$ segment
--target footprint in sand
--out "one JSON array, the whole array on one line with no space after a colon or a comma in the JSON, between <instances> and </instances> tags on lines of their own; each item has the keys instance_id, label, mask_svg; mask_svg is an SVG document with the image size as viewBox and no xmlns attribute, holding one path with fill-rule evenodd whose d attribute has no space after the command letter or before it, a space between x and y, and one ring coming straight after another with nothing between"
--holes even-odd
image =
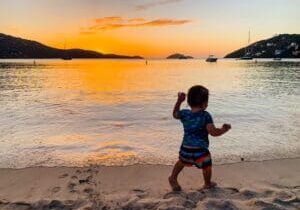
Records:
<instances>
[{"instance_id":1,"label":"footprint in sand","mask_svg":"<svg viewBox=\"0 0 300 210\"><path fill-rule=\"evenodd\" d=\"M281 204L279 205L286 206L294 206L292 205L299 206L300 208L300 199L295 196L293 197L288 199L284 199L276 198L274 199L274 203Z\"/></svg>"},{"instance_id":2,"label":"footprint in sand","mask_svg":"<svg viewBox=\"0 0 300 210\"><path fill-rule=\"evenodd\" d=\"M79 180L79 184L84 184L85 183L89 184L93 178L93 176L91 175L85 178L86 179L81 179Z\"/></svg>"},{"instance_id":3,"label":"footprint in sand","mask_svg":"<svg viewBox=\"0 0 300 210\"><path fill-rule=\"evenodd\" d=\"M86 170L83 172L91 173L92 171L92 169L90 168Z\"/></svg>"},{"instance_id":4,"label":"footprint in sand","mask_svg":"<svg viewBox=\"0 0 300 210\"><path fill-rule=\"evenodd\" d=\"M203 192L204 193L197 191L191 191L193 192L189 192L186 194L186 198L194 202L195 203L197 203L202 200L205 199L205 193Z\"/></svg>"},{"instance_id":5,"label":"footprint in sand","mask_svg":"<svg viewBox=\"0 0 300 210\"><path fill-rule=\"evenodd\" d=\"M226 187L222 189L226 190L225 191L231 194L239 193L239 189L231 187Z\"/></svg>"},{"instance_id":6,"label":"footprint in sand","mask_svg":"<svg viewBox=\"0 0 300 210\"><path fill-rule=\"evenodd\" d=\"M138 193L144 193L145 191L141 189L135 188L137 189L133 189L132 191Z\"/></svg>"},{"instance_id":7,"label":"footprint in sand","mask_svg":"<svg viewBox=\"0 0 300 210\"><path fill-rule=\"evenodd\" d=\"M202 205L201 209L220 209L220 210L222 209L235 210L239 209L235 204L234 202L227 200L218 200L212 199L214 200L209 200L204 202Z\"/></svg>"},{"instance_id":8,"label":"footprint in sand","mask_svg":"<svg viewBox=\"0 0 300 210\"><path fill-rule=\"evenodd\" d=\"M174 197L185 195L182 191L173 191L166 193L163 197L163 199L168 199Z\"/></svg>"},{"instance_id":9,"label":"footprint in sand","mask_svg":"<svg viewBox=\"0 0 300 210\"><path fill-rule=\"evenodd\" d=\"M69 182L67 187L69 190L69 192L74 193L78 191L75 189L76 185L74 182Z\"/></svg>"},{"instance_id":10,"label":"footprint in sand","mask_svg":"<svg viewBox=\"0 0 300 210\"><path fill-rule=\"evenodd\" d=\"M254 191L246 189L245 189L241 191L241 197L247 200L250 199L257 197L259 195Z\"/></svg>"},{"instance_id":11,"label":"footprint in sand","mask_svg":"<svg viewBox=\"0 0 300 210\"><path fill-rule=\"evenodd\" d=\"M213 187L215 188L207 189L201 189L200 192L204 194L208 197L215 198L220 198L226 196L224 195L230 196L230 197L235 195L235 194L239 193L239 190L236 188L226 187L222 188L224 187Z\"/></svg>"},{"instance_id":12,"label":"footprint in sand","mask_svg":"<svg viewBox=\"0 0 300 210\"><path fill-rule=\"evenodd\" d=\"M68 187L70 189L72 189L77 185L73 182L69 182Z\"/></svg>"},{"instance_id":13,"label":"footprint in sand","mask_svg":"<svg viewBox=\"0 0 300 210\"><path fill-rule=\"evenodd\" d=\"M87 179L82 179L78 180L79 184L89 183L89 180Z\"/></svg>"},{"instance_id":14,"label":"footprint in sand","mask_svg":"<svg viewBox=\"0 0 300 210\"><path fill-rule=\"evenodd\" d=\"M295 189L300 189L300 185L298 186L293 186L290 188Z\"/></svg>"},{"instance_id":15,"label":"footprint in sand","mask_svg":"<svg viewBox=\"0 0 300 210\"><path fill-rule=\"evenodd\" d=\"M56 193L60 191L61 189L61 187L55 187L51 189L52 194L53 193Z\"/></svg>"},{"instance_id":16,"label":"footprint in sand","mask_svg":"<svg viewBox=\"0 0 300 210\"><path fill-rule=\"evenodd\" d=\"M18 209L23 210L32 209L32 208L31 204L24 202L20 201L22 202L8 203L7 208L5 206L4 209Z\"/></svg>"},{"instance_id":17,"label":"footprint in sand","mask_svg":"<svg viewBox=\"0 0 300 210\"><path fill-rule=\"evenodd\" d=\"M146 197L148 194L147 192L141 189L136 189L138 188L132 190L136 195L137 197L142 198Z\"/></svg>"},{"instance_id":18,"label":"footprint in sand","mask_svg":"<svg viewBox=\"0 0 300 210\"><path fill-rule=\"evenodd\" d=\"M85 193L91 194L94 190L91 188L86 188L82 191Z\"/></svg>"},{"instance_id":19,"label":"footprint in sand","mask_svg":"<svg viewBox=\"0 0 300 210\"><path fill-rule=\"evenodd\" d=\"M0 200L0 205L4 205L5 205L9 203L6 199L2 199L4 200ZM2 206L0 206L0 207L1 207Z\"/></svg>"},{"instance_id":20,"label":"footprint in sand","mask_svg":"<svg viewBox=\"0 0 300 210\"><path fill-rule=\"evenodd\" d=\"M277 204L266 201L260 200L261 199L257 199L255 200L254 201L254 206L260 207L260 208L268 210L281 210L284 209L280 207L282 206L277 205Z\"/></svg>"},{"instance_id":21,"label":"footprint in sand","mask_svg":"<svg viewBox=\"0 0 300 210\"><path fill-rule=\"evenodd\" d=\"M60 177L59 175L59 178L65 178L69 176L66 172L64 175L63 173Z\"/></svg>"},{"instance_id":22,"label":"footprint in sand","mask_svg":"<svg viewBox=\"0 0 300 210\"><path fill-rule=\"evenodd\" d=\"M72 179L77 179L79 178L75 175L70 178Z\"/></svg>"}]
</instances>

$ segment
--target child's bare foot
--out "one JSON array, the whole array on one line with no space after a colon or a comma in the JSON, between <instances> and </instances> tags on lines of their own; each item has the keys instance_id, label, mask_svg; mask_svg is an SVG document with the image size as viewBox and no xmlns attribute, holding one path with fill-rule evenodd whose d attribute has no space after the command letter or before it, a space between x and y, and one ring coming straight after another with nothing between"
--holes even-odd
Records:
<instances>
[{"instance_id":1,"label":"child's bare foot","mask_svg":"<svg viewBox=\"0 0 300 210\"><path fill-rule=\"evenodd\" d=\"M171 177L168 178L169 182L170 186L171 186L172 190L176 192L181 191L181 186L178 184L177 180L176 180Z\"/></svg>"},{"instance_id":2,"label":"child's bare foot","mask_svg":"<svg viewBox=\"0 0 300 210\"><path fill-rule=\"evenodd\" d=\"M217 183L213 182L208 183L210 184L204 184L203 188L201 189L208 189L213 188L217 186Z\"/></svg>"}]
</instances>

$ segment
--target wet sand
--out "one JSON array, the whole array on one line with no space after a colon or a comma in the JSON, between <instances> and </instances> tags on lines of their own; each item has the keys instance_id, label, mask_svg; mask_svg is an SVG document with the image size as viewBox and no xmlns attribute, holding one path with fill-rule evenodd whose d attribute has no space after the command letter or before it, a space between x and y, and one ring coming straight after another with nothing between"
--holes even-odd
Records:
<instances>
[{"instance_id":1,"label":"wet sand","mask_svg":"<svg viewBox=\"0 0 300 210\"><path fill-rule=\"evenodd\" d=\"M92 166L79 168L73 167L39 167L19 169L0 169L0 209L28 210L32 209L45 210L80 209L84 210L99 209L224 209L262 209L266 210L287 209L300 209L300 158L255 162L245 162L233 164L214 166L213 177L218 184L217 188L206 190L200 190L203 183L201 171L193 168L186 168L180 176L179 181L184 191L177 193L171 192L167 179L173 166L157 165L139 165L116 167Z\"/></svg>"}]
</instances>

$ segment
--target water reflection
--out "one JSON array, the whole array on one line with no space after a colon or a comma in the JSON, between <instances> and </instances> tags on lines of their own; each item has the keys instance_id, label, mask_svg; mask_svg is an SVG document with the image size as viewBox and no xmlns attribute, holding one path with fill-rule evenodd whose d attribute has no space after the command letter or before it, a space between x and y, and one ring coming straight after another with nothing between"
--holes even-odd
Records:
<instances>
[{"instance_id":1,"label":"water reflection","mask_svg":"<svg viewBox=\"0 0 300 210\"><path fill-rule=\"evenodd\" d=\"M213 115L217 124L227 121L233 123L234 129L220 140L211 139L212 151L217 161L236 161L241 156L251 159L266 159L298 155L300 147L298 140L300 133L299 111L300 61L278 62L260 60L256 63L231 60L221 60L214 64L207 63L202 60L175 61L171 60L151 60L146 67L144 61L134 60L74 60L70 62L58 60L37 60L35 65L30 61L22 60L20 61L0 61L0 68L0 167L17 167L37 165L80 165L90 163L113 164L148 163L171 163L176 159L182 133L180 125L170 114L178 90L185 91L193 84L202 84L210 88L211 96L208 109ZM188 106L184 103L183 108Z\"/></svg>"}]
</instances>

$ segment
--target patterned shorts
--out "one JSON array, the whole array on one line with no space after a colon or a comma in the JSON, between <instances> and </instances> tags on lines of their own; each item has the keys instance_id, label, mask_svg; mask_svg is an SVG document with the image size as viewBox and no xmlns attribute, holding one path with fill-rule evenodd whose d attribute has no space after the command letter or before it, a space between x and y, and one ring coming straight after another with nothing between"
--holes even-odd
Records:
<instances>
[{"instance_id":1,"label":"patterned shorts","mask_svg":"<svg viewBox=\"0 0 300 210\"><path fill-rule=\"evenodd\" d=\"M186 165L184 166L194 166L200 169L202 168L202 169L207 167L212 166L212 161L210 153L208 149L204 148L200 148L190 147L182 145L180 149L179 155L179 159Z\"/></svg>"}]
</instances>

